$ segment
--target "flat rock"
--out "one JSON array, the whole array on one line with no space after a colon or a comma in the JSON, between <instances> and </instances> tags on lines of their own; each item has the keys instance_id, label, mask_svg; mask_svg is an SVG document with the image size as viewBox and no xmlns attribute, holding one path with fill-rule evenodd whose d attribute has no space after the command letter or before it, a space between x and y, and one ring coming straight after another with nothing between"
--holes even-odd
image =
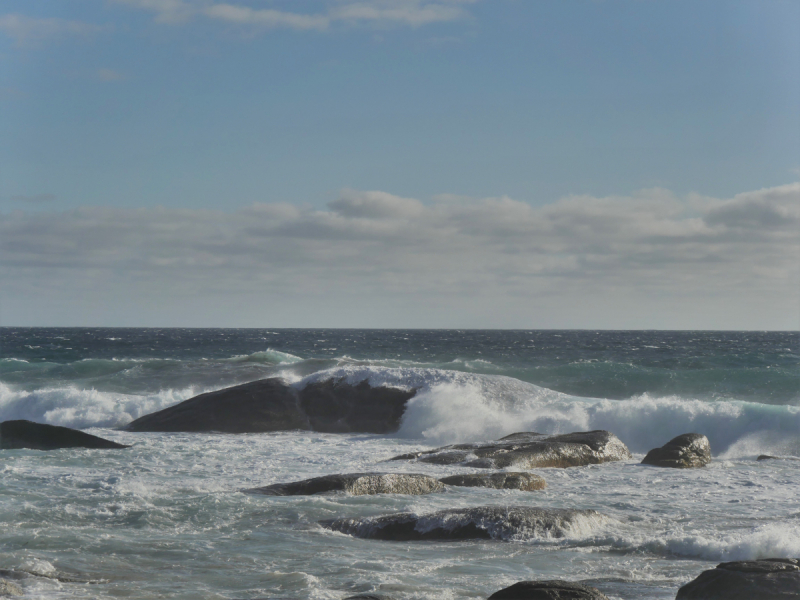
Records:
<instances>
[{"instance_id":1,"label":"flat rock","mask_svg":"<svg viewBox=\"0 0 800 600\"><path fill-rule=\"evenodd\" d=\"M544 581L523 581L498 591L490 596L488 600L608 600L608 597L595 588L578 583L556 580L548 580Z\"/></svg>"},{"instance_id":2,"label":"flat rock","mask_svg":"<svg viewBox=\"0 0 800 600\"><path fill-rule=\"evenodd\" d=\"M0 579L0 597L14 597L23 595L23 591L21 587L11 582L4 579Z\"/></svg>"},{"instance_id":3,"label":"flat rock","mask_svg":"<svg viewBox=\"0 0 800 600\"><path fill-rule=\"evenodd\" d=\"M353 495L392 494L399 494L420 495L444 490L444 485L437 480L429 476L421 474L361 473L328 475L289 483L281 483L263 487L243 490L246 493L260 494L274 496L307 495L334 492L342 492Z\"/></svg>"},{"instance_id":4,"label":"flat rock","mask_svg":"<svg viewBox=\"0 0 800 600\"><path fill-rule=\"evenodd\" d=\"M64 448L115 449L128 448L129 446L124 445L73 429L65 427L37 423L26 420L12 420L0 423L0 449L21 449L52 450Z\"/></svg>"},{"instance_id":5,"label":"flat rock","mask_svg":"<svg viewBox=\"0 0 800 600\"><path fill-rule=\"evenodd\" d=\"M544 478L530 473L512 472L498 472L500 473L482 474L462 474L446 477L438 480L447 485L465 487L483 487L499 489L512 489L526 491L532 491L544 489L546 485Z\"/></svg>"},{"instance_id":6,"label":"flat rock","mask_svg":"<svg viewBox=\"0 0 800 600\"><path fill-rule=\"evenodd\" d=\"M548 435L532 432L524 432L512 434L494 442L479 444L457 444L428 451L406 454L395 457L389 460L418 460L422 462L438 464L459 464L480 468L505 468L512 467L528 469L546 467L566 467L581 466L628 459L632 457L627 447L613 434L607 431L599 430L558 435Z\"/></svg>"},{"instance_id":7,"label":"flat rock","mask_svg":"<svg viewBox=\"0 0 800 600\"><path fill-rule=\"evenodd\" d=\"M332 433L388 433L397 431L408 400L416 394L415 390L404 390L386 387L371 387L366 380L352 386L341 379L333 379L312 383L301 389L297 389L278 378L270 378L199 395L176 405L136 419L125 428L130 431L253 433L289 430L304 430Z\"/></svg>"},{"instance_id":8,"label":"flat rock","mask_svg":"<svg viewBox=\"0 0 800 600\"><path fill-rule=\"evenodd\" d=\"M776 559L720 563L715 569L705 571L692 581L679 589L675 600L800 600L800 559Z\"/></svg>"},{"instance_id":9,"label":"flat rock","mask_svg":"<svg viewBox=\"0 0 800 600\"><path fill-rule=\"evenodd\" d=\"M584 532L606 521L607 517L593 510L551 509L516 506L508 507L489 506L473 508L445 510L422 516L411 513L402 513L374 517L333 519L319 522L323 527L362 538L399 541L488 539L501 540L528 539L536 537L560 538L574 532Z\"/></svg>"},{"instance_id":10,"label":"flat rock","mask_svg":"<svg viewBox=\"0 0 800 600\"><path fill-rule=\"evenodd\" d=\"M762 455L757 456L757 461L772 460L783 460L796 461L800 461L800 457L788 456L784 456Z\"/></svg>"},{"instance_id":11,"label":"flat rock","mask_svg":"<svg viewBox=\"0 0 800 600\"><path fill-rule=\"evenodd\" d=\"M655 466L673 468L698 468L706 465L712 460L711 451L708 439L705 435L694 433L687 433L676 437L663 446L649 451L641 463Z\"/></svg>"}]
</instances>

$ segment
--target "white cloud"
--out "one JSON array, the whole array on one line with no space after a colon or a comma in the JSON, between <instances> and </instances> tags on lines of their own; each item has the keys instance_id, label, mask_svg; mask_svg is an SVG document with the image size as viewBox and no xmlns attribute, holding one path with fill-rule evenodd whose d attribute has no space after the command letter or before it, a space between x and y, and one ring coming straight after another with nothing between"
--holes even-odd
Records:
<instances>
[{"instance_id":1,"label":"white cloud","mask_svg":"<svg viewBox=\"0 0 800 600\"><path fill-rule=\"evenodd\" d=\"M112 0L154 13L156 21L162 23L180 23L200 15L216 21L266 28L286 28L298 30L323 30L337 22L353 24L402 25L416 27L432 23L453 21L469 16L463 7L478 0L363 0L359 1L341 0L337 2L316 2L318 10L310 13L275 9L243 2L217 2L202 0Z\"/></svg>"},{"instance_id":2,"label":"white cloud","mask_svg":"<svg viewBox=\"0 0 800 600\"><path fill-rule=\"evenodd\" d=\"M75 21L53 18L38 19L16 14L0 15L0 31L15 40L18 45L29 45L39 43L49 39L65 36L84 36L103 31L107 27Z\"/></svg>"}]
</instances>

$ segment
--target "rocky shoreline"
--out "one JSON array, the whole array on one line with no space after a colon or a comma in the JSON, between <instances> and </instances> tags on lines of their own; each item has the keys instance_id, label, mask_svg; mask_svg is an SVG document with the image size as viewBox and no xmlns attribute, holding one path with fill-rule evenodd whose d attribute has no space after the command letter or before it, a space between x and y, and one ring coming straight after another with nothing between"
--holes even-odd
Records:
<instances>
[{"instance_id":1,"label":"rocky shoreline","mask_svg":"<svg viewBox=\"0 0 800 600\"><path fill-rule=\"evenodd\" d=\"M267 496L342 494L348 495L458 493L458 488L475 487L532 492L546 488L545 478L525 470L540 468L570 468L629 460L633 457L625 444L611 432L599 430L555 435L521 431L492 442L458 444L394 456L389 462L405 461L434 465L455 465L494 472L463 473L440 478L420 473L369 472L336 474L240 490L248 494ZM407 403L417 391L371 386L365 381L354 385L341 380L327 380L296 389L277 379L267 379L204 394L135 420L124 429L131 432L217 432L230 434L295 430L334 433L390 433L398 429ZM597 511L572 508L544 508L514 505L447 509L425 514L405 512L366 517L325 519L318 523L322 528L359 538L397 542L489 540L510 541L534 537L560 538L575 530L589 531L611 519ZM800 599L800 559L776 559L723 563L680 588L675 600ZM0 423L0 448L52 451L60 448L123 449L130 447L77 430L17 420ZM647 453L641 464L669 468L704 468L712 459L710 444L704 434L688 432ZM545 580L520 582L491 594L491 600L540 599L608 600L599 589L576 582ZM0 596L19 596L25 592L17 583L0 578ZM389 596L363 594L347 598L391 600Z\"/></svg>"}]
</instances>

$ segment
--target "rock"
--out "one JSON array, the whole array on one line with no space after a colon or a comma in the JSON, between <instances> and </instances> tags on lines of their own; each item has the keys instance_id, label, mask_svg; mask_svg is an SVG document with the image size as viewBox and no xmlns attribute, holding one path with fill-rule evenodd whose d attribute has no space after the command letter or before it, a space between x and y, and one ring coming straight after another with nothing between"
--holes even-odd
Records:
<instances>
[{"instance_id":1,"label":"rock","mask_svg":"<svg viewBox=\"0 0 800 600\"><path fill-rule=\"evenodd\" d=\"M15 596L23 596L23 591L21 587L11 582L4 579L0 579L0 596L4 597Z\"/></svg>"},{"instance_id":2,"label":"rock","mask_svg":"<svg viewBox=\"0 0 800 600\"><path fill-rule=\"evenodd\" d=\"M548 435L531 432L516 433L487 444L460 444L448 446L429 451L400 455L389 460L415 460L437 464L451 464L460 463L466 466L482 468L505 468L512 467L529 469L543 467L570 467L629 459L631 455L628 449L615 435L606 431L600 431L578 432L560 435Z\"/></svg>"},{"instance_id":3,"label":"rock","mask_svg":"<svg viewBox=\"0 0 800 600\"><path fill-rule=\"evenodd\" d=\"M257 381L200 395L163 410L136 419L125 428L130 431L252 433L289 430L305 430L333 433L389 433L397 430L408 400L415 395L415 391L384 387L371 387L366 380L352 386L341 379L312 383L299 390L276 378Z\"/></svg>"},{"instance_id":4,"label":"rock","mask_svg":"<svg viewBox=\"0 0 800 600\"><path fill-rule=\"evenodd\" d=\"M490 596L488 600L608 600L608 597L595 588L581 584L559 580L549 580L545 581L523 581L498 591Z\"/></svg>"},{"instance_id":5,"label":"rock","mask_svg":"<svg viewBox=\"0 0 800 600\"><path fill-rule=\"evenodd\" d=\"M343 492L353 495L394 494L403 494L418 495L443 491L445 486L434 478L420 474L353 473L323 476L295 482L274 484L269 486L244 490L244 492L274 496L307 495L329 492Z\"/></svg>"},{"instance_id":6,"label":"rock","mask_svg":"<svg viewBox=\"0 0 800 600\"><path fill-rule=\"evenodd\" d=\"M696 468L706 466L711 460L711 451L709 441L705 435L694 433L688 433L676 437L660 448L650 450L641 463L662 467L679 468Z\"/></svg>"},{"instance_id":7,"label":"rock","mask_svg":"<svg viewBox=\"0 0 800 600\"><path fill-rule=\"evenodd\" d=\"M22 449L53 450L63 448L117 449L130 447L74 429L65 427L36 423L26 420L12 420L0 423L0 449Z\"/></svg>"},{"instance_id":8,"label":"rock","mask_svg":"<svg viewBox=\"0 0 800 600\"><path fill-rule=\"evenodd\" d=\"M676 600L800 600L800 559L775 559L721 563L715 569L704 571L695 579L678 590Z\"/></svg>"},{"instance_id":9,"label":"rock","mask_svg":"<svg viewBox=\"0 0 800 600\"><path fill-rule=\"evenodd\" d=\"M549 509L517 506L507 507L488 506L475 508L445 510L422 516L411 513L401 513L375 517L333 519L319 522L323 527L361 538L401 541L486 539L505 540L538 537L563 537L572 532L583 531L605 522L606 517L593 510Z\"/></svg>"},{"instance_id":10,"label":"rock","mask_svg":"<svg viewBox=\"0 0 800 600\"><path fill-rule=\"evenodd\" d=\"M370 593L365 593L347 597L343 600L394 600L394 598L390 596L378 594Z\"/></svg>"},{"instance_id":11,"label":"rock","mask_svg":"<svg viewBox=\"0 0 800 600\"><path fill-rule=\"evenodd\" d=\"M489 474L467 474L455 475L443 478L438 480L447 485L467 487L483 487L499 489L513 489L525 491L532 491L544 489L546 485L544 478L530 473L508 472L501 472Z\"/></svg>"},{"instance_id":12,"label":"rock","mask_svg":"<svg viewBox=\"0 0 800 600\"><path fill-rule=\"evenodd\" d=\"M786 456L761 455L760 455L757 458L758 461L771 460L781 460L800 461L800 457Z\"/></svg>"}]
</instances>

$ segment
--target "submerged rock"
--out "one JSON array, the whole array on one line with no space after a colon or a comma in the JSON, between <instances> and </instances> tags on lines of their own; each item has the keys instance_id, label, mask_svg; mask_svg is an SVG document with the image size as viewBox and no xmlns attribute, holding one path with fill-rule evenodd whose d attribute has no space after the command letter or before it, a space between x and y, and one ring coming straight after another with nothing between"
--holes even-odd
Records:
<instances>
[{"instance_id":1,"label":"submerged rock","mask_svg":"<svg viewBox=\"0 0 800 600\"><path fill-rule=\"evenodd\" d=\"M675 600L800 600L800 559L775 559L721 563L714 569L705 571L692 581L679 589Z\"/></svg>"},{"instance_id":2,"label":"submerged rock","mask_svg":"<svg viewBox=\"0 0 800 600\"><path fill-rule=\"evenodd\" d=\"M0 579L0 597L8 597L21 596L23 595L23 591L21 587L11 582L4 579Z\"/></svg>"},{"instance_id":3,"label":"submerged rock","mask_svg":"<svg viewBox=\"0 0 800 600\"><path fill-rule=\"evenodd\" d=\"M513 489L525 491L532 491L544 489L546 485L544 478L530 473L508 472L498 472L500 473L482 474L463 474L446 477L438 480L447 485L466 487L483 487L499 489Z\"/></svg>"},{"instance_id":4,"label":"submerged rock","mask_svg":"<svg viewBox=\"0 0 800 600\"><path fill-rule=\"evenodd\" d=\"M274 496L309 495L330 492L342 492L355 495L390 494L400 494L421 495L444 490L444 485L437 480L426 475L417 474L358 473L329 475L288 483L280 483L258 488L242 490L246 493L260 494Z\"/></svg>"},{"instance_id":5,"label":"submerged rock","mask_svg":"<svg viewBox=\"0 0 800 600\"><path fill-rule=\"evenodd\" d=\"M361 538L400 541L489 539L500 540L525 539L536 537L547 537L560 538L574 532L585 531L605 521L607 517L593 510L551 509L518 506L512 507L487 506L475 508L445 510L422 516L411 513L401 513L376 517L333 519L319 522L323 527Z\"/></svg>"},{"instance_id":6,"label":"submerged rock","mask_svg":"<svg viewBox=\"0 0 800 600\"><path fill-rule=\"evenodd\" d=\"M548 580L544 581L523 581L498 591L490 596L488 600L608 600L608 597L595 588L581 584L559 580Z\"/></svg>"},{"instance_id":7,"label":"submerged rock","mask_svg":"<svg viewBox=\"0 0 800 600\"><path fill-rule=\"evenodd\" d=\"M574 467L628 459L632 457L627 447L613 434L607 431L599 430L558 435L548 435L532 432L524 432L512 434L494 442L481 444L460 444L448 446L429 451L406 454L395 457L389 460L415 460L437 464L452 464L459 463L469 466L481 468L505 468Z\"/></svg>"},{"instance_id":8,"label":"submerged rock","mask_svg":"<svg viewBox=\"0 0 800 600\"><path fill-rule=\"evenodd\" d=\"M408 400L415 395L415 390L404 390L386 387L371 387L366 380L352 386L340 378L312 383L298 390L278 378L270 378L199 395L173 406L137 419L125 428L130 431L252 433L291 430L306 430L331 433L389 433L397 430Z\"/></svg>"},{"instance_id":9,"label":"submerged rock","mask_svg":"<svg viewBox=\"0 0 800 600\"><path fill-rule=\"evenodd\" d=\"M673 468L697 468L706 466L712 459L709 441L705 435L694 433L687 433L676 437L663 446L649 451L643 460L641 464Z\"/></svg>"},{"instance_id":10,"label":"submerged rock","mask_svg":"<svg viewBox=\"0 0 800 600\"><path fill-rule=\"evenodd\" d=\"M788 456L784 456L762 455L757 456L757 461L772 460L783 460L796 461L800 461L800 457Z\"/></svg>"},{"instance_id":11,"label":"submerged rock","mask_svg":"<svg viewBox=\"0 0 800 600\"><path fill-rule=\"evenodd\" d=\"M26 420L12 420L0 423L0 449L23 449L52 450L66 448L112 449L129 448L127 446L70 428L37 423Z\"/></svg>"}]
</instances>

